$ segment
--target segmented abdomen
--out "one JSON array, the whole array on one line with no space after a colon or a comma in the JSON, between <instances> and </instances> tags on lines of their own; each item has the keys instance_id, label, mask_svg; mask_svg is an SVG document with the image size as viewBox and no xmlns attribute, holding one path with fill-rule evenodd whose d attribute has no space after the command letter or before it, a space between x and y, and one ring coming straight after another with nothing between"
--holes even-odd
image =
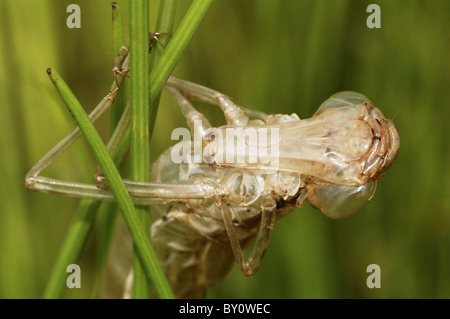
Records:
<instances>
[{"instance_id":1,"label":"segmented abdomen","mask_svg":"<svg viewBox=\"0 0 450 319\"><path fill-rule=\"evenodd\" d=\"M233 264L233 257L229 243L225 239L226 234L222 224L218 221L208 218L199 216L185 206L179 205L156 206L152 213L154 219L151 229L151 241L162 267L177 298L203 298L205 294L205 289L214 285L223 279ZM189 222L193 219L198 219L199 223L208 222L210 227L216 227L219 234L218 238L224 237L224 241L206 237L202 234Z\"/></svg>"},{"instance_id":2,"label":"segmented abdomen","mask_svg":"<svg viewBox=\"0 0 450 319\"><path fill-rule=\"evenodd\" d=\"M151 213L151 241L162 267L177 298L203 298L205 294L205 289L214 285L223 279L233 264L234 260L229 241L222 219L215 219L209 216L221 216L217 209L214 205L204 212L197 212L180 203L170 203L166 205L153 206ZM216 177L220 179L221 173L205 164L194 164L190 153L186 155L186 163L175 164L171 159L171 148L161 155L152 167L152 181L159 183L170 183L174 184L187 183L197 176L215 181Z\"/></svg>"}]
</instances>

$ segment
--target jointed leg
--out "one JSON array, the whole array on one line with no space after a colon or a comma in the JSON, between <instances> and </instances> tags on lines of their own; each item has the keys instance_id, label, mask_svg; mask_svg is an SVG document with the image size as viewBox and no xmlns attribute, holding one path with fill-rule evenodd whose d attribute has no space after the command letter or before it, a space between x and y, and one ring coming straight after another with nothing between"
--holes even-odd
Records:
<instances>
[{"instance_id":1,"label":"jointed leg","mask_svg":"<svg viewBox=\"0 0 450 319\"><path fill-rule=\"evenodd\" d=\"M168 34L166 33L156 32L153 32L149 33L149 54L151 53L153 45L153 42L156 41L163 49L165 48L164 46L159 39L159 36L166 35Z\"/></svg>"},{"instance_id":2,"label":"jointed leg","mask_svg":"<svg viewBox=\"0 0 450 319\"><path fill-rule=\"evenodd\" d=\"M40 176L41 172L65 151L69 148L72 143L81 135L79 128L76 128L40 160L31 169L26 176L25 183L26 187L35 190L52 193L61 194L68 196L105 201L113 201L115 200L110 191L99 188L93 185L63 181ZM126 185L134 203L140 205L148 205L161 204L173 201L178 201L186 199L203 199L216 196L217 190L209 185L195 184L181 184L173 185L169 184L147 183L124 181ZM127 54L123 59L119 60L124 62L115 71L116 77L109 94L99 103L89 116L94 123L112 104L121 83L128 72L129 62L129 58ZM109 148L111 152L117 145L117 143L125 128L129 117L126 109L123 115L110 143ZM99 175L99 184L103 184ZM128 53L128 50L120 52Z\"/></svg>"},{"instance_id":3,"label":"jointed leg","mask_svg":"<svg viewBox=\"0 0 450 319\"><path fill-rule=\"evenodd\" d=\"M113 103L115 99L110 95L113 94L115 98L115 96L120 88L120 85L123 80L123 79L127 74L129 70L129 50L127 46L122 46L119 52L114 61L113 66L113 70L116 87L111 89L107 99L110 99ZM128 60L126 62L125 64L125 60ZM119 76L121 76L120 80Z\"/></svg>"},{"instance_id":4,"label":"jointed leg","mask_svg":"<svg viewBox=\"0 0 450 319\"><path fill-rule=\"evenodd\" d=\"M30 182L34 179L49 165L66 150L81 134L81 130L77 127L51 150L40 160L33 166L26 176L26 184L28 188ZM114 99L118 92L118 89L126 74L127 73L118 73L116 78L110 90L110 92L96 107L89 116L93 123L112 105ZM121 66L121 70L128 70L129 64L129 59L128 52L122 51L120 52L128 55L121 58L123 62Z\"/></svg>"},{"instance_id":5,"label":"jointed leg","mask_svg":"<svg viewBox=\"0 0 450 319\"><path fill-rule=\"evenodd\" d=\"M260 225L253 248L247 261L244 260L243 253L239 240L234 229L231 217L231 211L225 203L220 207L225 227L227 231L234 257L239 267L244 274L248 276L254 275L260 265L268 246L276 218L276 203L270 196L263 199L261 210L261 220Z\"/></svg>"},{"instance_id":6,"label":"jointed leg","mask_svg":"<svg viewBox=\"0 0 450 319\"><path fill-rule=\"evenodd\" d=\"M125 156L128 150L128 145L129 141L130 131L128 124L130 120L130 103L128 102L119 120L113 133L106 146L109 153L112 157L115 163L121 162ZM99 166L97 165L95 176L97 183L97 185L99 188L105 178L104 177ZM121 144L120 150L116 151L118 148Z\"/></svg>"},{"instance_id":7,"label":"jointed leg","mask_svg":"<svg viewBox=\"0 0 450 319\"><path fill-rule=\"evenodd\" d=\"M248 124L249 120L244 110L231 101L228 97L219 92L203 86L187 81L172 76L167 80L166 86L176 88L188 98L200 100L212 104L218 105L224 113L228 125L244 126Z\"/></svg>"},{"instance_id":8,"label":"jointed leg","mask_svg":"<svg viewBox=\"0 0 450 319\"><path fill-rule=\"evenodd\" d=\"M200 130L201 136L204 136L207 129L211 127L210 123L204 115L196 110L189 102L183 94L182 94L176 89L172 87L166 87L169 93L174 97L178 104L183 114L187 121L187 124L192 134L196 134L194 126L195 121L200 121L201 125Z\"/></svg>"},{"instance_id":9,"label":"jointed leg","mask_svg":"<svg viewBox=\"0 0 450 319\"><path fill-rule=\"evenodd\" d=\"M209 185L195 184L167 184L153 183L135 182L124 180L125 184L133 202L137 205L156 205L165 204L173 201L177 202L181 202L194 199L200 199L204 200L216 196L217 190ZM27 178L25 184L28 188L42 192L62 195L71 197L104 201L115 201L115 199L109 190L101 189L94 185L63 181L42 176Z\"/></svg>"},{"instance_id":10,"label":"jointed leg","mask_svg":"<svg viewBox=\"0 0 450 319\"><path fill-rule=\"evenodd\" d=\"M264 125L268 116L268 114L258 110L254 110L246 108L243 108L243 109L249 117L262 121L263 122L259 124L261 125Z\"/></svg>"},{"instance_id":11,"label":"jointed leg","mask_svg":"<svg viewBox=\"0 0 450 319\"><path fill-rule=\"evenodd\" d=\"M263 199L261 207L261 220L260 227L257 234L253 248L248 259L247 266L250 271L252 276L256 272L259 267L261 263L268 246L270 239L276 220L276 203L271 197L267 197Z\"/></svg>"}]
</instances>

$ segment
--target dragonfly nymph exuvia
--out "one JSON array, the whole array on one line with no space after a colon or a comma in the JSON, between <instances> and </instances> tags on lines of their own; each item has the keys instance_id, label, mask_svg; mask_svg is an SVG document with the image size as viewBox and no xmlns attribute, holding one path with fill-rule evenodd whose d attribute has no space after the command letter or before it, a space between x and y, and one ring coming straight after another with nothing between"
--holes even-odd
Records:
<instances>
[{"instance_id":1,"label":"dragonfly nymph exuvia","mask_svg":"<svg viewBox=\"0 0 450 319\"><path fill-rule=\"evenodd\" d=\"M214 286L224 278L235 261L245 275L253 275L260 265L268 245L276 221L295 208L299 208L308 202L328 217L335 219L346 217L360 210L374 196L377 180L384 175L397 157L400 143L397 128L366 96L353 92L343 92L335 94L325 101L311 118L301 119L296 115L269 114L240 107L225 95L203 86L170 76L165 88L174 97L187 121L192 134L200 132L202 136L202 157L199 161L190 140L176 145L186 150L181 161L173 161L173 148L168 149L153 163L151 182L135 182L123 180L134 203L140 205L151 205L151 241L175 295L180 298L198 298L204 296L206 288ZM40 191L96 200L115 201L102 175L96 176L96 185L62 181L40 176L41 171L73 143L79 134L76 129L33 167L26 177L26 187ZM224 139L228 128L250 128L259 132L276 129L277 152L264 150L264 160L228 162L221 160L231 151ZM131 254L131 241L124 247L125 237L116 237L116 244L122 242L121 249L113 249L110 258L110 272L120 284L125 295L130 293L131 261L123 257ZM189 100L200 100L220 107L224 113L227 124L213 129L205 116L196 110ZM125 47L117 77L110 93L91 114L93 121L110 106L128 69L128 51ZM246 149L264 149L274 144L247 139L245 133L238 142ZM243 251L253 239L254 244L248 258L244 259ZM129 111L127 107L119 125L126 126Z\"/></svg>"}]
</instances>

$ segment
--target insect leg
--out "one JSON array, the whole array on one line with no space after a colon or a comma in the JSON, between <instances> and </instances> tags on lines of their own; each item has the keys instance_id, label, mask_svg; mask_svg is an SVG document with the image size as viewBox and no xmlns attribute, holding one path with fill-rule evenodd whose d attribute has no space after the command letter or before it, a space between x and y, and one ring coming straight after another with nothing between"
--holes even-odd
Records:
<instances>
[{"instance_id":1,"label":"insect leg","mask_svg":"<svg viewBox=\"0 0 450 319\"><path fill-rule=\"evenodd\" d=\"M231 212L229 208L226 203L222 203L219 207L221 212L224 223L230 242L230 243L234 257L241 271L246 275L245 259L244 261L243 253L238 237L237 237L231 217Z\"/></svg>"},{"instance_id":2,"label":"insect leg","mask_svg":"<svg viewBox=\"0 0 450 319\"><path fill-rule=\"evenodd\" d=\"M123 79L127 74L129 70L129 50L127 46L122 46L118 54L114 60L113 67L112 72L113 70L116 87L111 88L110 92L107 97L109 99L114 103L114 98L120 88L120 85ZM120 80L119 78L120 75Z\"/></svg>"},{"instance_id":3,"label":"insect leg","mask_svg":"<svg viewBox=\"0 0 450 319\"><path fill-rule=\"evenodd\" d=\"M155 41L160 44L160 46L164 49L165 49L164 45L162 43L159 39L159 36L166 35L168 34L164 32L163 33L159 32L150 32L149 35L149 54L151 53L153 46L154 41Z\"/></svg>"},{"instance_id":4,"label":"insect leg","mask_svg":"<svg viewBox=\"0 0 450 319\"><path fill-rule=\"evenodd\" d=\"M45 177L40 175L43 170L68 149L73 142L81 135L80 129L77 127L35 164L27 174L25 178L25 183L26 187L38 191L58 194L80 198L86 198L104 201L113 201L115 200L111 192L106 189L101 189L93 185L59 180ZM134 203L140 205L146 205L163 204L172 201L176 201L194 199L203 199L215 196L218 191L209 185L175 184L145 183L133 182L124 180L125 183ZM94 123L112 104L114 99L118 92L118 88L126 75L129 65L129 56L127 55L122 59L123 63L118 69L117 76L112 85L110 92L97 106L89 116ZM114 134L117 138L112 139L109 144L111 152L116 147L119 139L125 129L128 115L126 110ZM100 175L98 184L102 184L102 178Z\"/></svg>"},{"instance_id":5,"label":"insect leg","mask_svg":"<svg viewBox=\"0 0 450 319\"><path fill-rule=\"evenodd\" d=\"M260 225L253 248L247 261L244 260L242 249L231 219L231 213L226 203L220 206L225 227L230 240L231 247L236 261L240 269L246 276L250 276L254 275L260 265L268 246L276 218L276 203L270 196L263 199Z\"/></svg>"},{"instance_id":6,"label":"insect leg","mask_svg":"<svg viewBox=\"0 0 450 319\"><path fill-rule=\"evenodd\" d=\"M246 263L246 268L247 272L246 275L252 275L256 272L260 265L265 253L269 243L272 232L276 219L276 203L273 198L267 197L263 199L261 215L261 221L259 229L252 250Z\"/></svg>"},{"instance_id":7,"label":"insect leg","mask_svg":"<svg viewBox=\"0 0 450 319\"><path fill-rule=\"evenodd\" d=\"M231 99L225 95L219 92L203 86L184 80L172 76L167 80L166 86L175 88L182 92L187 98L199 100L212 104L218 105L224 113L228 125L244 126L248 124L249 120L244 110L231 101Z\"/></svg>"},{"instance_id":8,"label":"insect leg","mask_svg":"<svg viewBox=\"0 0 450 319\"><path fill-rule=\"evenodd\" d=\"M26 186L32 189L36 189L33 182L37 180L40 173L65 151L69 148L72 143L81 135L81 130L77 127L68 135L62 140L42 158L33 166L27 174L25 182ZM89 116L92 122L95 122L112 104L114 99L118 92L121 83L127 73L116 73L117 75L108 94L96 107ZM123 62L120 68L122 70L128 70L129 64L129 57L126 51L121 51L125 55L122 60Z\"/></svg>"},{"instance_id":9,"label":"insect leg","mask_svg":"<svg viewBox=\"0 0 450 319\"><path fill-rule=\"evenodd\" d=\"M242 108L246 113L249 117L259 120L263 121L265 125L266 120L268 116L269 115L261 111L257 110L250 109L246 108Z\"/></svg>"},{"instance_id":10,"label":"insect leg","mask_svg":"<svg viewBox=\"0 0 450 319\"><path fill-rule=\"evenodd\" d=\"M128 125L130 118L130 103L128 102L115 128L113 133L106 146L109 153L112 157L115 163L119 162L123 159L126 154L128 150L128 144L130 133L130 129ZM97 163L97 167L95 175L97 183L101 183L104 178L103 174L100 168Z\"/></svg>"},{"instance_id":11,"label":"insect leg","mask_svg":"<svg viewBox=\"0 0 450 319\"><path fill-rule=\"evenodd\" d=\"M195 134L194 129L194 125L195 121L201 121L201 136L204 136L207 129L211 127L210 123L204 115L196 110L189 102L183 94L179 90L172 87L166 87L166 88L170 94L174 97L180 108L187 121L188 126L192 134Z\"/></svg>"}]
</instances>

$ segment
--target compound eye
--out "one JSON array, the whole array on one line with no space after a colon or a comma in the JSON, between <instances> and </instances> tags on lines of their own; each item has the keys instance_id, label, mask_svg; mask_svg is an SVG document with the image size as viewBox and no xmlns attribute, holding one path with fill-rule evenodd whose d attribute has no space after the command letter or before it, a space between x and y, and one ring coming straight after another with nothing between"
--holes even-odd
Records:
<instances>
[{"instance_id":1,"label":"compound eye","mask_svg":"<svg viewBox=\"0 0 450 319\"><path fill-rule=\"evenodd\" d=\"M331 97L321 104L320 108L314 113L313 117L317 116L326 111L331 109L344 107L355 106L362 104L366 102L370 102L370 100L365 96L359 93L350 91L344 91L335 94L331 96Z\"/></svg>"},{"instance_id":2,"label":"compound eye","mask_svg":"<svg viewBox=\"0 0 450 319\"><path fill-rule=\"evenodd\" d=\"M374 194L376 187L376 181L371 181L361 186L355 187L340 185L322 186L317 186L311 187L308 191L308 200L312 206L322 211L324 215L332 219L340 219L351 215L357 212L368 203Z\"/></svg>"},{"instance_id":3,"label":"compound eye","mask_svg":"<svg viewBox=\"0 0 450 319\"><path fill-rule=\"evenodd\" d=\"M241 206L246 206L251 204L255 202L260 196L263 190L263 186L256 176L250 171L236 170L226 175L223 181L228 191L229 199L233 202Z\"/></svg>"}]
</instances>

